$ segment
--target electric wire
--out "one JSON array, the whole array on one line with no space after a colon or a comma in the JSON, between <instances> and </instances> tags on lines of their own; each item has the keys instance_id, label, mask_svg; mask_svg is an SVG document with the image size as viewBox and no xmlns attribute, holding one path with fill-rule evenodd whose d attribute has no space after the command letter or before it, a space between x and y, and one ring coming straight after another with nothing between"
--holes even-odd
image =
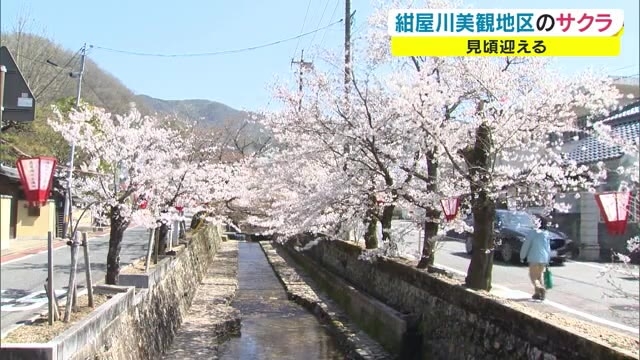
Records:
<instances>
[{"instance_id":1,"label":"electric wire","mask_svg":"<svg viewBox=\"0 0 640 360\"><path fill-rule=\"evenodd\" d=\"M335 2L337 3L336 4L332 12L329 22L333 21L333 19L339 6L341 1L339 0ZM321 47L323 45L325 37L328 31L328 26L325 31L324 31L321 39L320 40L319 47Z\"/></svg>"},{"instance_id":2,"label":"electric wire","mask_svg":"<svg viewBox=\"0 0 640 360\"><path fill-rule=\"evenodd\" d=\"M638 73L630 75L622 75L613 77L613 80L618 80L630 78L636 78L640 76L640 74Z\"/></svg>"},{"instance_id":3,"label":"electric wire","mask_svg":"<svg viewBox=\"0 0 640 360\"><path fill-rule=\"evenodd\" d=\"M306 22L308 15L311 3L311 0L309 0L307 6L305 14L300 32L302 33L306 24ZM298 38L294 52L292 56L292 59L296 56L297 50L299 46L300 42L300 38Z\"/></svg>"},{"instance_id":4,"label":"electric wire","mask_svg":"<svg viewBox=\"0 0 640 360\"><path fill-rule=\"evenodd\" d=\"M330 0L327 0L323 9L320 19L317 24L315 28L319 28L321 24L329 4ZM317 33L314 33L312 37L308 47L311 48L316 37Z\"/></svg>"},{"instance_id":5,"label":"electric wire","mask_svg":"<svg viewBox=\"0 0 640 360\"><path fill-rule=\"evenodd\" d=\"M91 45L91 48L101 50L129 55L151 57L165 57L169 58L186 57L199 57L223 55L246 52L268 47L276 45L298 39L326 29L343 22L343 18L324 27L320 28L304 33L288 38L264 44L244 48L211 52L199 53L168 54L154 53L149 53L117 49L99 46L95 45Z\"/></svg>"},{"instance_id":6,"label":"electric wire","mask_svg":"<svg viewBox=\"0 0 640 360\"><path fill-rule=\"evenodd\" d=\"M89 82L86 78L87 77L83 77L82 82L83 85L89 88L95 96L97 99L97 100L103 105L101 106L107 110L110 110L106 108L108 107L107 103L103 100L99 94L95 89Z\"/></svg>"},{"instance_id":7,"label":"electric wire","mask_svg":"<svg viewBox=\"0 0 640 360\"><path fill-rule=\"evenodd\" d=\"M20 59L24 59L29 61L39 63L50 66L58 68L61 68L61 66L48 59L45 61L37 59L32 58L27 56L25 56L22 54L18 54L17 53L16 58ZM72 68L68 68L66 69L70 69Z\"/></svg>"},{"instance_id":8,"label":"electric wire","mask_svg":"<svg viewBox=\"0 0 640 360\"><path fill-rule=\"evenodd\" d=\"M82 50L82 48L80 48L69 60L64 66L60 67L58 71L54 77L36 94L35 93L35 98L38 99L50 85L52 85L65 69L67 69L69 66L75 59Z\"/></svg>"}]
</instances>

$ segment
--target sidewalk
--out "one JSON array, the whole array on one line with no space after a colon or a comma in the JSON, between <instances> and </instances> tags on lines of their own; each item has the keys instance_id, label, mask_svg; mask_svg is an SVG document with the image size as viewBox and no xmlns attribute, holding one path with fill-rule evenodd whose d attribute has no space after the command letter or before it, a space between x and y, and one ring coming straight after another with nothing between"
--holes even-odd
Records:
<instances>
[{"instance_id":1,"label":"sidewalk","mask_svg":"<svg viewBox=\"0 0 640 360\"><path fill-rule=\"evenodd\" d=\"M11 239L10 248L6 249L0 251L0 264L26 256L40 253L47 250L47 239L33 240L21 240ZM108 230L100 232L87 232L87 238L90 239L110 234ZM66 240L57 238L53 240L53 248L57 249L66 245Z\"/></svg>"}]
</instances>

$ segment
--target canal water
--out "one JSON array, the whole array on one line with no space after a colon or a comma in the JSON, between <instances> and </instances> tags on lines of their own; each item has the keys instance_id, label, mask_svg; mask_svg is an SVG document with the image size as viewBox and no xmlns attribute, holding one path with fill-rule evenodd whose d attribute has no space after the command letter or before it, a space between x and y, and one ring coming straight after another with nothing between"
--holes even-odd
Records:
<instances>
[{"instance_id":1,"label":"canal water","mask_svg":"<svg viewBox=\"0 0 640 360\"><path fill-rule=\"evenodd\" d=\"M337 344L315 317L303 308L288 300L285 291L268 262L266 257L258 243L240 242L239 247L238 291L232 305L242 312L241 336L230 339L219 347L218 355L220 359L231 360L309 359L314 360L344 359L344 355L338 350Z\"/></svg>"}]
</instances>

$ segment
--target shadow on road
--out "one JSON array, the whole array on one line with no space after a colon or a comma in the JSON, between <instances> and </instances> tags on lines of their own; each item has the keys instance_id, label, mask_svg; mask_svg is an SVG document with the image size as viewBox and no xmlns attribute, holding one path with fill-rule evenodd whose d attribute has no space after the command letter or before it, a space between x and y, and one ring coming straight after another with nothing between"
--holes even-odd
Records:
<instances>
[{"instance_id":1,"label":"shadow on road","mask_svg":"<svg viewBox=\"0 0 640 360\"><path fill-rule=\"evenodd\" d=\"M452 255L468 259L471 259L471 255L469 255L465 252L452 252L451 255Z\"/></svg>"}]
</instances>

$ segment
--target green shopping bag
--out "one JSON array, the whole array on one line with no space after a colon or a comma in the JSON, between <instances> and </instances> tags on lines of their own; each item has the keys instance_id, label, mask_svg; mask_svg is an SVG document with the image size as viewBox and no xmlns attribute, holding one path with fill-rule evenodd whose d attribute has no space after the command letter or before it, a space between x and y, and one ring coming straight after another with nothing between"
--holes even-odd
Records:
<instances>
[{"instance_id":1,"label":"green shopping bag","mask_svg":"<svg viewBox=\"0 0 640 360\"><path fill-rule=\"evenodd\" d=\"M553 286L553 280L551 270L550 272L549 267L546 267L544 273L544 285L546 289L551 289Z\"/></svg>"}]
</instances>

